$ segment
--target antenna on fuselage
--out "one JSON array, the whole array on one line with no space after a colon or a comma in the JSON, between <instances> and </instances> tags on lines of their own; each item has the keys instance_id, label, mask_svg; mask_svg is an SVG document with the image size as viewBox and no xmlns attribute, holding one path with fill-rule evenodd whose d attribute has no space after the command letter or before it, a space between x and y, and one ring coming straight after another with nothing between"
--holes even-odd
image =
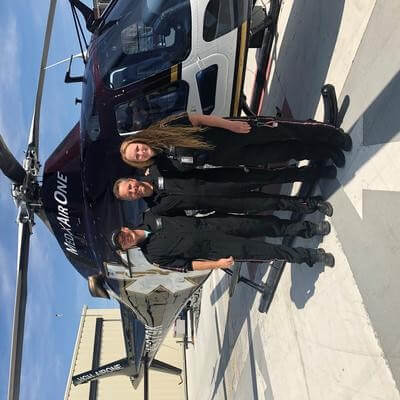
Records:
<instances>
[{"instance_id":1,"label":"antenna on fuselage","mask_svg":"<svg viewBox=\"0 0 400 400\"><path fill-rule=\"evenodd\" d=\"M72 59L78 58L82 58L83 60L87 60L87 58L88 54L86 50L85 52L76 54L77 55L72 55L71 57L61 60L53 64L49 65L45 67L46 70L61 64L70 61L72 56Z\"/></svg>"}]
</instances>

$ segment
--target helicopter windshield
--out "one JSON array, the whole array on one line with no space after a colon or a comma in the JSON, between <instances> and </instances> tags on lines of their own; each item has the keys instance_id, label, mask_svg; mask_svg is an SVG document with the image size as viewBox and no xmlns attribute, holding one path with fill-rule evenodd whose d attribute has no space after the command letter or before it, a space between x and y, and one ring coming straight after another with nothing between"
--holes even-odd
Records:
<instances>
[{"instance_id":1,"label":"helicopter windshield","mask_svg":"<svg viewBox=\"0 0 400 400\"><path fill-rule=\"evenodd\" d=\"M156 74L184 60L191 51L191 12L189 0L136 0L119 0L106 17L103 24L100 28L97 43L97 58L99 63L101 75L105 85L113 89L118 89Z\"/></svg>"},{"instance_id":2,"label":"helicopter windshield","mask_svg":"<svg viewBox=\"0 0 400 400\"><path fill-rule=\"evenodd\" d=\"M188 84L184 81L177 81L167 85L142 93L138 93L134 99L116 105L114 109L115 113L118 133L122 135L134 131L144 129L154 122L158 121L170 115L184 111L186 109L189 90Z\"/></svg>"}]
</instances>

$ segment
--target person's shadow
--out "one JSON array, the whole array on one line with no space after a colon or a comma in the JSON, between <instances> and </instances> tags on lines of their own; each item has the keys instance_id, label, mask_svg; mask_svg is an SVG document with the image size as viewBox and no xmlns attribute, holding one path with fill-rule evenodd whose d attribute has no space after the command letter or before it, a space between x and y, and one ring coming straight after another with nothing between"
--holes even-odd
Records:
<instances>
[{"instance_id":1,"label":"person's shadow","mask_svg":"<svg viewBox=\"0 0 400 400\"><path fill-rule=\"evenodd\" d=\"M290 297L298 309L304 308L309 299L314 295L316 282L323 271L325 267L321 264L316 264L312 267L310 267L305 264L297 265L299 264L291 264L291 280ZM322 240L322 236L316 236L310 239L296 238L293 244L293 247L305 247L318 248ZM308 220L317 223L322 221L325 218L319 213L315 213L305 217Z\"/></svg>"}]
</instances>

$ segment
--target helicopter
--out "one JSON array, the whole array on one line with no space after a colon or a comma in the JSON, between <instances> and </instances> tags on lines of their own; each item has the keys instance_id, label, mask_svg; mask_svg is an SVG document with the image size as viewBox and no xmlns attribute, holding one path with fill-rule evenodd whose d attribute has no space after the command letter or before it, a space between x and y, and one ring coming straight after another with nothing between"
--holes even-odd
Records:
<instances>
[{"instance_id":1,"label":"helicopter","mask_svg":"<svg viewBox=\"0 0 400 400\"><path fill-rule=\"evenodd\" d=\"M39 151L40 109L56 0L50 0L50 5L33 116L25 159L21 165L9 151L4 141L0 139L0 168L12 182L12 195L17 205L18 241L17 278L8 398L18 400L20 381L26 301L29 246L35 215L41 219L57 240L65 256L88 283L89 292L95 297L112 298L119 302L127 357L73 377L74 385L117 374L127 375L136 389L143 377L147 388L148 368L179 375L179 369L155 359L157 351L174 320L209 276L209 272L195 271L184 274L164 270L148 262L138 249L118 253L110 242L110 232L125 224L137 224L145 207L144 202L127 203L116 199L112 192L112 184L119 177L132 174L132 169L121 161L118 150L124 136L140 130L169 115L184 111L231 116L237 116L247 108L242 93L248 48L261 46L265 31L273 27L271 13L261 12L251 1L179 0L157 1L111 0L101 15L77 0L69 0L81 46L84 75L71 76L72 56L64 82L82 84L81 118L45 162L42 183L38 178L40 174ZM90 44L86 42L78 12L83 15L87 28L92 34Z\"/></svg>"}]
</instances>

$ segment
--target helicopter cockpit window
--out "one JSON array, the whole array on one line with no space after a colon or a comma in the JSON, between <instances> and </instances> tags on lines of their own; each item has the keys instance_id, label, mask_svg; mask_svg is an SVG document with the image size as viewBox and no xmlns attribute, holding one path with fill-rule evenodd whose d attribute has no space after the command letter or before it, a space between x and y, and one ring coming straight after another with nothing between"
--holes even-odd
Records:
<instances>
[{"instance_id":1,"label":"helicopter cockpit window","mask_svg":"<svg viewBox=\"0 0 400 400\"><path fill-rule=\"evenodd\" d=\"M164 1L150 0L119 0L117 4L107 17L100 31L98 46L100 68L105 83L113 89L118 89L156 74L184 60L189 55L191 48L191 13L189 0L168 0Z\"/></svg>"},{"instance_id":2,"label":"helicopter cockpit window","mask_svg":"<svg viewBox=\"0 0 400 400\"><path fill-rule=\"evenodd\" d=\"M210 0L205 11L203 31L203 37L206 42L212 41L236 28L246 20L248 15L248 1L226 0Z\"/></svg>"},{"instance_id":3,"label":"helicopter cockpit window","mask_svg":"<svg viewBox=\"0 0 400 400\"><path fill-rule=\"evenodd\" d=\"M120 104L115 107L115 113L118 133L122 134L143 129L147 127L152 123L160 120L172 114L181 112L186 110L188 97L189 87L185 81L176 81L168 86L154 90L142 96L128 102Z\"/></svg>"}]
</instances>

